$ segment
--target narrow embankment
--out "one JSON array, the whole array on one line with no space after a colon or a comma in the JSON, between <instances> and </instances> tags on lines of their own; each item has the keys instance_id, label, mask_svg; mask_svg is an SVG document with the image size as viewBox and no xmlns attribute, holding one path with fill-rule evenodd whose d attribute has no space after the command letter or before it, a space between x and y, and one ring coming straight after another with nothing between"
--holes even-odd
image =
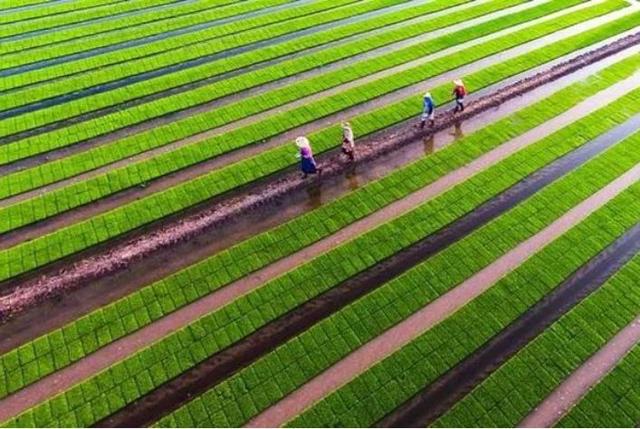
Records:
<instances>
[{"instance_id":1,"label":"narrow embankment","mask_svg":"<svg viewBox=\"0 0 640 429\"><path fill-rule=\"evenodd\" d=\"M468 141L455 127L435 133L431 138L408 143L392 153L367 163L366 168L356 168L342 176L326 179L296 193L289 193L286 198L272 201L251 213L242 214L242 219L229 219L194 239L175 244L129 266L127 270L93 281L91 288L84 288L62 296L59 300L49 301L22 314L0 327L0 354L51 330L58 328L96 308L114 301L128 294L198 262L220 251L314 209L319 205L325 205L346 193L382 177L414 160L439 152L452 144ZM494 149L467 164L464 168L448 173L416 192L380 209L332 234L325 234L317 241L275 262L267 268L263 266L241 282L244 291L257 287L260 283L292 269L302 260L309 260L338 245L409 210L416 198L422 201L432 198L533 142L550 134L603 106L603 101L620 97L634 87L635 77L622 80L603 91L595 90L586 101L575 100L576 105L568 110L559 110L555 116L534 129L516 137L499 150ZM593 74L636 53L625 51L559 79L555 84L542 86L480 115L467 119L459 129L467 135L507 117L513 113L542 100Z\"/></svg>"}]
</instances>

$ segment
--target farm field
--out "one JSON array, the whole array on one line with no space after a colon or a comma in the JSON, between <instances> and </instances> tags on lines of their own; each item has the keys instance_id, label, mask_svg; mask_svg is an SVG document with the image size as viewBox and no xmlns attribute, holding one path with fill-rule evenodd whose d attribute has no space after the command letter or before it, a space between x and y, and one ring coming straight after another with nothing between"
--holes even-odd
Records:
<instances>
[{"instance_id":1,"label":"farm field","mask_svg":"<svg viewBox=\"0 0 640 429\"><path fill-rule=\"evenodd\" d=\"M640 1L629 0L0 0L0 427L521 427L636 427L640 425L640 31ZM318 173L302 174L299 136L309 138ZM343 123L349 121L355 136L355 158L343 154ZM432 123L420 124L426 91L437 104ZM463 110L458 112L453 89L460 78L468 91Z\"/></svg>"}]
</instances>

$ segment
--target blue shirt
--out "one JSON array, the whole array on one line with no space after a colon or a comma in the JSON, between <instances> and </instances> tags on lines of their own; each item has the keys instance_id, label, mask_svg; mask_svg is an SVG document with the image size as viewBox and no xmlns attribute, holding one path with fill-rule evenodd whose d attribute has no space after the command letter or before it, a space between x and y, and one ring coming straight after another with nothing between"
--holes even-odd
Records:
<instances>
[{"instance_id":1,"label":"blue shirt","mask_svg":"<svg viewBox=\"0 0 640 429\"><path fill-rule=\"evenodd\" d=\"M433 111L435 107L435 105L432 99L433 98L429 98L425 97L424 100L423 111L426 113L431 114Z\"/></svg>"}]
</instances>

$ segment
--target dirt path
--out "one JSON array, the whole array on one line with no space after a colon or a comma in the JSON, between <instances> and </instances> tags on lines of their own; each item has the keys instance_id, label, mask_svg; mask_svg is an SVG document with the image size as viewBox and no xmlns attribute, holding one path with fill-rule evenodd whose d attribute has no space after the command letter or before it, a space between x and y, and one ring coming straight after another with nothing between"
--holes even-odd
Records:
<instances>
[{"instance_id":1,"label":"dirt path","mask_svg":"<svg viewBox=\"0 0 640 429\"><path fill-rule=\"evenodd\" d=\"M169 247L178 242L187 240L214 226L218 225L226 219L236 217L267 202L306 186L306 182L300 178L299 174L290 174L279 180L259 187L254 193L232 199L219 207L211 208L191 217L184 218L151 233L145 234L99 254L87 257L50 276L44 276L22 284L4 297L0 303L0 317L4 320L50 298L99 278L126 268L131 264L161 249ZM500 92L483 97L470 104L462 119L476 115L517 95L526 92L581 68L598 59L612 54L631 44L640 42L640 33L582 57L562 64L542 73L535 77L523 80ZM409 141L422 137L423 133L416 129L404 127L403 129L384 136L384 140L375 139L359 146L359 163L366 162L387 153ZM338 156L329 155L331 160L326 164L325 175L334 175L342 173L347 166ZM449 113L445 112L437 116L436 129L443 129L451 126L454 121ZM327 157L322 157L325 164Z\"/></svg>"},{"instance_id":2,"label":"dirt path","mask_svg":"<svg viewBox=\"0 0 640 429\"><path fill-rule=\"evenodd\" d=\"M594 386L602 380L632 348L640 342L640 317L639 317L622 330L601 349L593 355L566 379L517 426L529 428L538 427L552 427Z\"/></svg>"},{"instance_id":3,"label":"dirt path","mask_svg":"<svg viewBox=\"0 0 640 429\"><path fill-rule=\"evenodd\" d=\"M433 154L457 142L461 138L503 118L603 69L636 53L628 50L561 78L553 84L540 87L465 121L459 126L440 131L428 139L410 142L393 152L368 163L365 168L359 167L342 175L338 175L316 183L309 187L264 205L259 209L201 233L197 238L178 243L170 248L159 251L129 266L126 270L91 282L91 288L76 289L72 294L65 294L54 300L50 300L21 314L7 323L0 325L0 354L62 326L96 309L204 259L218 252L255 235L268 230L334 200L411 162ZM616 94L613 87L596 94L582 104L591 107L598 100L615 98ZM578 106L571 111L573 119L582 117L586 112ZM55 265L40 274L55 272ZM541 131L538 137L544 136L546 131Z\"/></svg>"},{"instance_id":4,"label":"dirt path","mask_svg":"<svg viewBox=\"0 0 640 429\"><path fill-rule=\"evenodd\" d=\"M501 278L524 262L533 254L563 234L640 179L640 164L633 169L581 203L535 236L522 243L514 249L475 275L408 318L360 348L310 381L294 392L250 421L246 426L253 427L278 427L286 423L325 396L344 385L386 357L395 352L429 329L436 325L485 291Z\"/></svg>"}]
</instances>

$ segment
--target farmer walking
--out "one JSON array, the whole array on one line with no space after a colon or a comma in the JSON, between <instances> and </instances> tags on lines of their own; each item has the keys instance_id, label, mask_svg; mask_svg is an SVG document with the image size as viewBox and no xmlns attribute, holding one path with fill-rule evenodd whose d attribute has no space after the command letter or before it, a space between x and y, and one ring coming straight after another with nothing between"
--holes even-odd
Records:
<instances>
[{"instance_id":1,"label":"farmer walking","mask_svg":"<svg viewBox=\"0 0 640 429\"><path fill-rule=\"evenodd\" d=\"M464 99L467 94L467 92L462 80L458 79L453 82L454 86L453 93L456 102L456 106L453 113L463 112L465 107L464 106Z\"/></svg>"},{"instance_id":2,"label":"farmer walking","mask_svg":"<svg viewBox=\"0 0 640 429\"><path fill-rule=\"evenodd\" d=\"M301 160L301 169L303 173L305 178L310 174L321 174L321 169L318 168L315 160L313 154L309 140L305 137L298 137L295 142L297 147L300 149L299 156Z\"/></svg>"},{"instance_id":3,"label":"farmer walking","mask_svg":"<svg viewBox=\"0 0 640 429\"><path fill-rule=\"evenodd\" d=\"M355 158L355 147L354 134L351 126L349 122L342 122L342 129L343 133L342 138L342 151L348 158L352 163Z\"/></svg>"},{"instance_id":4,"label":"farmer walking","mask_svg":"<svg viewBox=\"0 0 640 429\"><path fill-rule=\"evenodd\" d=\"M422 112L420 128L424 129L427 120L429 120L429 126L433 127L435 123L434 118L435 120L435 104L431 95L429 92L424 94L423 103L423 112Z\"/></svg>"}]
</instances>

